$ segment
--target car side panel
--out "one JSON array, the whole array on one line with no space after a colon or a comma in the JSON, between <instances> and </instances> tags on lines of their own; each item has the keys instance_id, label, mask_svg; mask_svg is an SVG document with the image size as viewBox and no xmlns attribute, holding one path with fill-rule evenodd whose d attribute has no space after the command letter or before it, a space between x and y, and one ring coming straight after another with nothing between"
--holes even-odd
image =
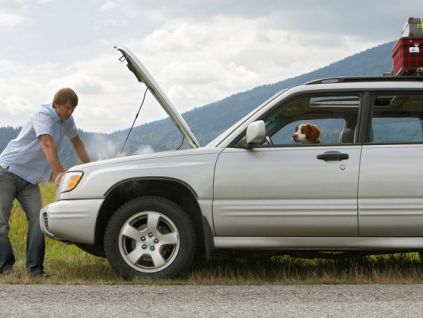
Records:
<instances>
[{"instance_id":1,"label":"car side panel","mask_svg":"<svg viewBox=\"0 0 423 318\"><path fill-rule=\"evenodd\" d=\"M214 167L216 160L221 149L214 148L209 150L199 149L187 151L190 155L185 155L181 150L181 155L167 156L151 159L130 160L123 162L113 161L109 164L88 166L84 171L84 176L76 188L69 193L70 200L60 200L48 206L48 217L52 220L49 229L49 233L62 239L80 243L93 244L95 227L92 223L89 227L82 228L76 232L73 224L79 224L86 221L87 213L69 213L61 215L61 211L69 211L68 206L73 207L72 202L77 203L82 206L88 205L90 201L103 201L106 193L116 185L126 180L167 179L180 182L190 187L199 203L202 215L206 217L209 224L213 224L212 208ZM96 220L100 209L90 209L89 214L90 220ZM65 219L66 215L69 226L63 228L61 221ZM99 194L103 194L98 199Z\"/></svg>"},{"instance_id":2,"label":"car side panel","mask_svg":"<svg viewBox=\"0 0 423 318\"><path fill-rule=\"evenodd\" d=\"M98 197L103 198L106 193L118 183L128 180L140 178L166 178L174 180L179 180L187 184L193 189L200 199L212 199L212 185L215 163L219 153L222 149L213 148L209 150L201 148L184 152L180 150L180 155L158 157L154 158L142 157L130 160L94 166L88 166L84 169L85 173L81 181L75 189L69 192L69 199L88 199ZM78 171L77 167L73 170Z\"/></svg>"},{"instance_id":3,"label":"car side panel","mask_svg":"<svg viewBox=\"0 0 423 318\"><path fill-rule=\"evenodd\" d=\"M213 205L215 230L218 236L349 236L357 236L357 195L359 163L361 146L307 146L305 147L285 147L245 149L225 149L220 155L216 166L215 181L215 193ZM318 159L316 155L335 150L349 154L349 159L338 162L326 162Z\"/></svg>"},{"instance_id":4,"label":"car side panel","mask_svg":"<svg viewBox=\"0 0 423 318\"><path fill-rule=\"evenodd\" d=\"M423 145L363 145L359 191L359 236L419 237L423 236Z\"/></svg>"}]
</instances>

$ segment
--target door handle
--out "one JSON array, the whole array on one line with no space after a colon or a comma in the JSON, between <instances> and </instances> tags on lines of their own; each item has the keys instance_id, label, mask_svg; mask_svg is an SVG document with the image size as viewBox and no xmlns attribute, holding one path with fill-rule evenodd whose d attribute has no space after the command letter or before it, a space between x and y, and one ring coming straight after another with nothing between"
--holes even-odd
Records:
<instances>
[{"instance_id":1,"label":"door handle","mask_svg":"<svg viewBox=\"0 0 423 318\"><path fill-rule=\"evenodd\" d=\"M317 155L317 159L327 161L340 161L349 159L349 155L347 153L331 152L327 152L322 154Z\"/></svg>"}]
</instances>

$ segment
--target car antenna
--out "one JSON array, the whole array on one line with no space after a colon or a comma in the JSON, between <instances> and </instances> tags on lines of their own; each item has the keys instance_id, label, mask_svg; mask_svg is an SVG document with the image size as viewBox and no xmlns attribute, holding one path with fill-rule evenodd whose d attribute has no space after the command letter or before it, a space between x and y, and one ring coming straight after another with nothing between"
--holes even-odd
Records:
<instances>
[{"instance_id":1,"label":"car antenna","mask_svg":"<svg viewBox=\"0 0 423 318\"><path fill-rule=\"evenodd\" d=\"M146 94L149 88L148 87L147 85L146 90L145 90L142 102L136 115L132 125L129 131L125 141L123 145L121 150L120 155L122 155L123 150L125 146L131 132L137 119L141 109L143 105L145 100Z\"/></svg>"}]
</instances>

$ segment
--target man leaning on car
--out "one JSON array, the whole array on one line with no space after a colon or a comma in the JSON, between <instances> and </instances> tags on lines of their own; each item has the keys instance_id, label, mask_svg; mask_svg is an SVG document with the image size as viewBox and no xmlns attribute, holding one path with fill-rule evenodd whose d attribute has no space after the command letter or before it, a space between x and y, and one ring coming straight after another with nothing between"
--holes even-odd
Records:
<instances>
[{"instance_id":1,"label":"man leaning on car","mask_svg":"<svg viewBox=\"0 0 423 318\"><path fill-rule=\"evenodd\" d=\"M56 188L65 172L58 158L58 151L65 136L70 139L72 145L81 161L85 163L91 162L83 142L79 137L72 115L78 103L78 96L71 88L63 88L56 92L52 104L42 105L36 110L25 124L17 138L10 141L0 156L0 274L5 275L13 272L13 267L15 259L9 236L9 221L11 214L13 199L17 199L26 215L29 224L27 238L26 265L28 274L35 277L48 277L43 266L45 251L44 235L41 231L39 221L39 213L42 206L41 192L38 186L40 180L44 186L48 181L52 170L56 174L55 181Z\"/></svg>"}]
</instances>

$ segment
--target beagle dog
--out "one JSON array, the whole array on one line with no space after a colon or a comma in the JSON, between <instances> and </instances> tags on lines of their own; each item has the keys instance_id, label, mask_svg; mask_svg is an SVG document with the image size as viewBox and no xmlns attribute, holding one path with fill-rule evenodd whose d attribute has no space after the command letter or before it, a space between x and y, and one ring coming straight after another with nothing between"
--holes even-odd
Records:
<instances>
[{"instance_id":1,"label":"beagle dog","mask_svg":"<svg viewBox=\"0 0 423 318\"><path fill-rule=\"evenodd\" d=\"M309 144L316 144L320 143L319 138L321 134L320 130L319 129L316 125L308 123L304 123L306 124L301 124L297 126L296 125L295 132L292 136L292 140L296 143Z\"/></svg>"}]
</instances>

